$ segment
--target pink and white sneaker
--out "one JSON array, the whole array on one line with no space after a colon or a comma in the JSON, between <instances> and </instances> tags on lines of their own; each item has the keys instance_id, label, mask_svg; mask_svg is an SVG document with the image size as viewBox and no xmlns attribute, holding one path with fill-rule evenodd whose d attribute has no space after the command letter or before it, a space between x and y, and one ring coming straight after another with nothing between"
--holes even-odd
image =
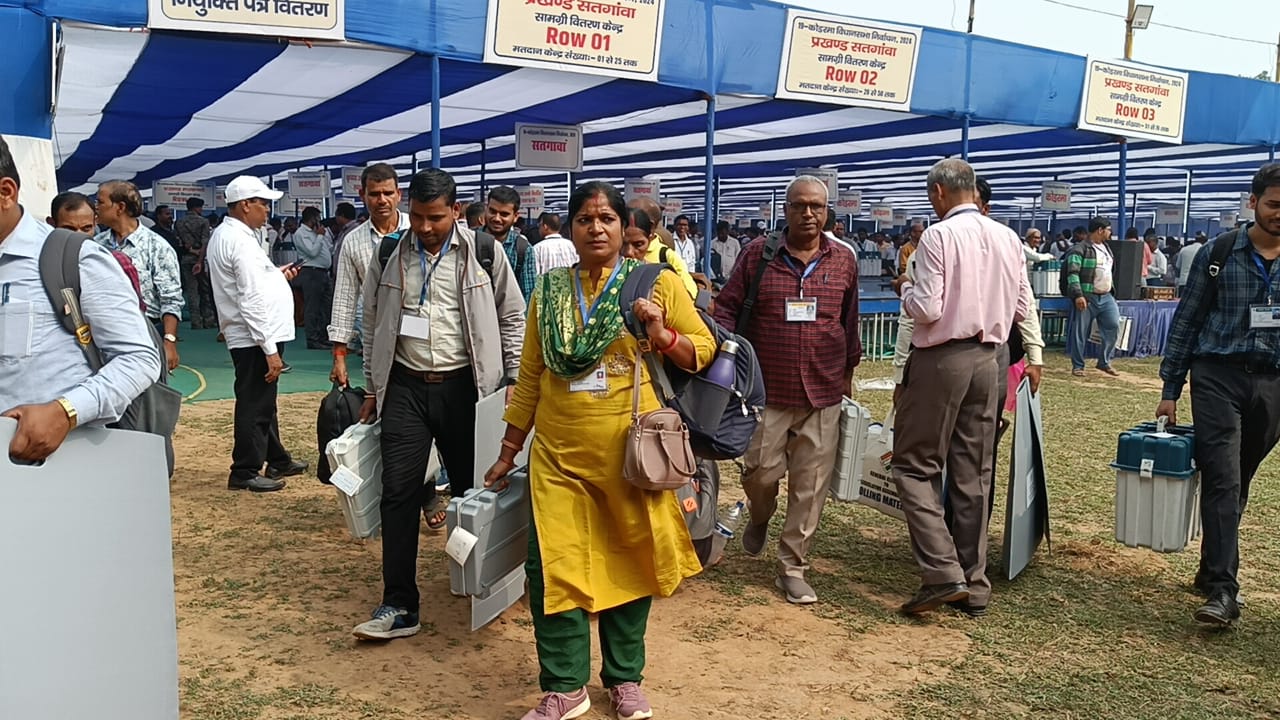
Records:
<instances>
[{"instance_id":1,"label":"pink and white sneaker","mask_svg":"<svg viewBox=\"0 0 1280 720\"><path fill-rule=\"evenodd\" d=\"M628 682L609 688L610 702L618 720L644 720L653 718L653 712L638 683Z\"/></svg>"},{"instance_id":2,"label":"pink and white sneaker","mask_svg":"<svg viewBox=\"0 0 1280 720\"><path fill-rule=\"evenodd\" d=\"M538 706L524 715L522 720L569 720L580 717L589 711L591 703L585 687L571 693L552 692L545 694ZM640 717L652 717L650 716L636 716Z\"/></svg>"}]
</instances>

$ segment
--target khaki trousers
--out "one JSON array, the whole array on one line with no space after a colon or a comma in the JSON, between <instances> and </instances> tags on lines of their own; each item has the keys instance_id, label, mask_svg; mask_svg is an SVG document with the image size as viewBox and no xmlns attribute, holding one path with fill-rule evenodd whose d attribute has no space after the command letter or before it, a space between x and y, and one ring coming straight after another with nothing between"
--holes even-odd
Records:
<instances>
[{"instance_id":1,"label":"khaki trousers","mask_svg":"<svg viewBox=\"0 0 1280 720\"><path fill-rule=\"evenodd\" d=\"M776 509L780 480L787 475L788 505L784 526L779 542L779 574L803 578L808 566L806 560L828 493L834 469L839 427L840 406L819 409L766 406L761 423L744 457L745 473L741 479L748 502L751 524L759 524L769 521Z\"/></svg>"},{"instance_id":2,"label":"khaki trousers","mask_svg":"<svg viewBox=\"0 0 1280 720\"><path fill-rule=\"evenodd\" d=\"M986 572L988 498L991 492L995 422L1001 398L997 398L997 352L994 346L972 343L955 343L936 347L914 349L905 370L904 391L900 401L894 431L893 473L908 525L912 549L925 585L968 582L972 604L985 606L992 590ZM941 493L944 465L950 480L948 499L954 513L950 531L945 521Z\"/></svg>"}]
</instances>

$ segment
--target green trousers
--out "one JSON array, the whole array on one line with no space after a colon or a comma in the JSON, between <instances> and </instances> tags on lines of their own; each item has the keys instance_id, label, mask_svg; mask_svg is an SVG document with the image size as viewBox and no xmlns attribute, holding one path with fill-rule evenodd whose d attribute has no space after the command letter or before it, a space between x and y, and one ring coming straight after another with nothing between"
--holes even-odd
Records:
<instances>
[{"instance_id":1,"label":"green trousers","mask_svg":"<svg viewBox=\"0 0 1280 720\"><path fill-rule=\"evenodd\" d=\"M570 693L588 684L591 670L590 625L588 613L580 608L547 616L544 611L544 583L540 550L535 529L531 521L529 532L529 549L526 564L530 603L540 668L539 680L542 691ZM652 597L645 597L599 613L598 618L601 652L603 659L601 681L608 688L627 682L641 682L645 659L645 636Z\"/></svg>"}]
</instances>

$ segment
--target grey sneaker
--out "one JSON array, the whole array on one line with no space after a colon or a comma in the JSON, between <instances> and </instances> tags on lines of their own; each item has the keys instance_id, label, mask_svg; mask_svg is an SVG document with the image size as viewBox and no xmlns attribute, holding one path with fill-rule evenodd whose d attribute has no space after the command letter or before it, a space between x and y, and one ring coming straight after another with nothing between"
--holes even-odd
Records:
<instances>
[{"instance_id":1,"label":"grey sneaker","mask_svg":"<svg viewBox=\"0 0 1280 720\"><path fill-rule=\"evenodd\" d=\"M411 636L416 634L421 630L417 613L411 613L405 609L385 605L381 605L372 613L372 619L355 627L352 634L359 639L372 640L387 640Z\"/></svg>"},{"instance_id":2,"label":"grey sneaker","mask_svg":"<svg viewBox=\"0 0 1280 720\"><path fill-rule=\"evenodd\" d=\"M610 704L618 720L645 720L653 717L653 713L650 705L641 690L639 684L632 682L626 682L609 689Z\"/></svg>"},{"instance_id":3,"label":"grey sneaker","mask_svg":"<svg viewBox=\"0 0 1280 720\"><path fill-rule=\"evenodd\" d=\"M742 534L742 546L745 553L752 557L759 557L763 552L768 536L768 522L766 521L760 524L749 524Z\"/></svg>"},{"instance_id":4,"label":"grey sneaker","mask_svg":"<svg viewBox=\"0 0 1280 720\"><path fill-rule=\"evenodd\" d=\"M521 720L568 720L583 716L590 708L590 699L585 687L571 693L550 692L543 697L538 706L524 715Z\"/></svg>"},{"instance_id":5,"label":"grey sneaker","mask_svg":"<svg viewBox=\"0 0 1280 720\"><path fill-rule=\"evenodd\" d=\"M784 593L788 602L794 604L811 604L817 602L816 591L802 578L787 576L781 576L776 579L775 584L778 589Z\"/></svg>"}]
</instances>

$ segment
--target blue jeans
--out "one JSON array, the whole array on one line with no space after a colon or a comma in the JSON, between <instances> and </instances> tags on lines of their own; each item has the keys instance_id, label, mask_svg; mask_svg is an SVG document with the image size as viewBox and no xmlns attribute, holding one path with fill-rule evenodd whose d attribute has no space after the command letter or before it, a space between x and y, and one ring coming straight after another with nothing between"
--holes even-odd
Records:
<instances>
[{"instance_id":1,"label":"blue jeans","mask_svg":"<svg viewBox=\"0 0 1280 720\"><path fill-rule=\"evenodd\" d=\"M1118 305L1113 295L1086 293L1087 306L1085 310L1074 310L1073 345L1071 356L1073 369L1083 369L1085 365L1085 348L1090 336L1090 332L1093 321L1097 321L1102 341L1102 346L1099 351L1097 367L1101 369L1110 367L1115 351L1120 321Z\"/></svg>"}]
</instances>

